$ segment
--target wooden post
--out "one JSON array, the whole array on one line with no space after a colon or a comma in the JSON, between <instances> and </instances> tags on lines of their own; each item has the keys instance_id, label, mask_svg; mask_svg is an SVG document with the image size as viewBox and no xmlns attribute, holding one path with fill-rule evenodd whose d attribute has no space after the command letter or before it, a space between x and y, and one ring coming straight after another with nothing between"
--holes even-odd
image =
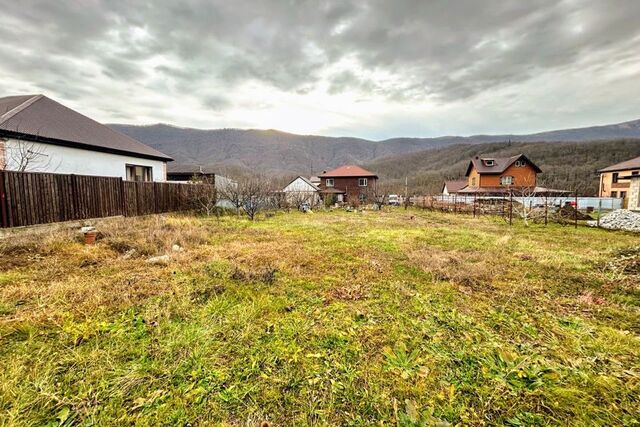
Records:
<instances>
[{"instance_id":1,"label":"wooden post","mask_svg":"<svg viewBox=\"0 0 640 427\"><path fill-rule=\"evenodd\" d=\"M509 218L509 224L512 225L513 207L513 194L510 190L510 201Z\"/></svg>"},{"instance_id":2,"label":"wooden post","mask_svg":"<svg viewBox=\"0 0 640 427\"><path fill-rule=\"evenodd\" d=\"M405 194L404 207L406 211L408 208L409 203L408 194L408 178L406 175L405 180Z\"/></svg>"},{"instance_id":3,"label":"wooden post","mask_svg":"<svg viewBox=\"0 0 640 427\"><path fill-rule=\"evenodd\" d=\"M70 177L72 198L71 202L73 206L73 213L74 219L78 219L82 218L80 211L80 205L78 197L77 179L75 175L71 174Z\"/></svg>"},{"instance_id":4,"label":"wooden post","mask_svg":"<svg viewBox=\"0 0 640 427\"><path fill-rule=\"evenodd\" d=\"M600 226L601 209L602 207L602 200L603 199L599 198L598 208L597 225L598 229Z\"/></svg>"},{"instance_id":5,"label":"wooden post","mask_svg":"<svg viewBox=\"0 0 640 427\"><path fill-rule=\"evenodd\" d=\"M0 201L1 221L1 225L4 229L8 227L8 219L6 202L7 202L5 191L5 171L0 171Z\"/></svg>"},{"instance_id":6,"label":"wooden post","mask_svg":"<svg viewBox=\"0 0 640 427\"><path fill-rule=\"evenodd\" d=\"M124 180L120 177L120 184L119 186L120 192L121 210L122 208L121 214L126 217L127 215L127 207L126 209L127 204L126 199L125 184Z\"/></svg>"},{"instance_id":7,"label":"wooden post","mask_svg":"<svg viewBox=\"0 0 640 427\"><path fill-rule=\"evenodd\" d=\"M476 215L476 209L477 195L474 191L473 198L473 216L475 219Z\"/></svg>"},{"instance_id":8,"label":"wooden post","mask_svg":"<svg viewBox=\"0 0 640 427\"><path fill-rule=\"evenodd\" d=\"M578 200L577 191L576 189L574 198L575 202L574 221L574 228L576 228L577 230L578 224Z\"/></svg>"},{"instance_id":9,"label":"wooden post","mask_svg":"<svg viewBox=\"0 0 640 427\"><path fill-rule=\"evenodd\" d=\"M545 196L545 226L548 225L548 193L546 193Z\"/></svg>"},{"instance_id":10,"label":"wooden post","mask_svg":"<svg viewBox=\"0 0 640 427\"><path fill-rule=\"evenodd\" d=\"M453 211L455 213L457 213L457 194L458 193L454 194L454 200L453 204L454 202Z\"/></svg>"}]
</instances>

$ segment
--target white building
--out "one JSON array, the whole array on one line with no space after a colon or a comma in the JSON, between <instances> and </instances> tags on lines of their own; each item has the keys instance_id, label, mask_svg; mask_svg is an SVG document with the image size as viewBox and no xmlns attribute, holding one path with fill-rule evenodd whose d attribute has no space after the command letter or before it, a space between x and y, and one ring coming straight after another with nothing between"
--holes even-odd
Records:
<instances>
[{"instance_id":1,"label":"white building","mask_svg":"<svg viewBox=\"0 0 640 427\"><path fill-rule=\"evenodd\" d=\"M97 122L42 95L0 97L0 170L103 176L118 177L134 181L166 181L166 162L173 160L166 155L134 139Z\"/></svg>"},{"instance_id":2,"label":"white building","mask_svg":"<svg viewBox=\"0 0 640 427\"><path fill-rule=\"evenodd\" d=\"M307 203L312 206L314 206L320 203L320 189L305 177L298 176L285 187L282 191L286 196L288 202L295 205L299 205L303 203Z\"/></svg>"}]
</instances>

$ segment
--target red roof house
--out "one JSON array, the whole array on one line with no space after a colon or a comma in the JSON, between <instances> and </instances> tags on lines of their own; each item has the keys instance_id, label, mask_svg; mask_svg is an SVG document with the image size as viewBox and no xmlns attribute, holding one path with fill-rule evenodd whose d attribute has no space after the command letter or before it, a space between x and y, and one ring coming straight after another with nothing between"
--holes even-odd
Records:
<instances>
[{"instance_id":1,"label":"red roof house","mask_svg":"<svg viewBox=\"0 0 640 427\"><path fill-rule=\"evenodd\" d=\"M342 202L353 205L362 204L373 202L376 190L378 177L377 175L356 165L345 165L330 171L326 171L319 175L320 181L319 188L323 197L332 197L335 202Z\"/></svg>"}]
</instances>

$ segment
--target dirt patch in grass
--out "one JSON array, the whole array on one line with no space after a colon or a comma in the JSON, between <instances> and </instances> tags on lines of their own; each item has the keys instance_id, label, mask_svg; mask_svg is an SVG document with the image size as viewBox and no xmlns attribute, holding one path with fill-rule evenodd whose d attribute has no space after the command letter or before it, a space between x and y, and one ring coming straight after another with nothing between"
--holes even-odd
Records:
<instances>
[{"instance_id":1,"label":"dirt patch in grass","mask_svg":"<svg viewBox=\"0 0 640 427\"><path fill-rule=\"evenodd\" d=\"M495 261L481 252L445 251L434 247L422 247L415 249L408 249L406 253L410 262L432 276L434 280L443 281L448 281L454 284L459 285L468 290L488 292L494 289L493 280L505 270L505 266Z\"/></svg>"}]
</instances>

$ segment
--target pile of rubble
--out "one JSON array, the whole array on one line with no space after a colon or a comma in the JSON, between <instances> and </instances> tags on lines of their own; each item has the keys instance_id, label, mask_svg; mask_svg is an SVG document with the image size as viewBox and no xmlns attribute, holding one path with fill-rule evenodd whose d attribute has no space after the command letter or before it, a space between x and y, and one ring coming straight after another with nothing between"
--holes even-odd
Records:
<instances>
[{"instance_id":1,"label":"pile of rubble","mask_svg":"<svg viewBox=\"0 0 640 427\"><path fill-rule=\"evenodd\" d=\"M629 210L619 209L611 212L603 216L600 220L599 224L601 228L640 232L640 213L636 213ZM597 221L590 221L587 223L591 226L597 226Z\"/></svg>"}]
</instances>

